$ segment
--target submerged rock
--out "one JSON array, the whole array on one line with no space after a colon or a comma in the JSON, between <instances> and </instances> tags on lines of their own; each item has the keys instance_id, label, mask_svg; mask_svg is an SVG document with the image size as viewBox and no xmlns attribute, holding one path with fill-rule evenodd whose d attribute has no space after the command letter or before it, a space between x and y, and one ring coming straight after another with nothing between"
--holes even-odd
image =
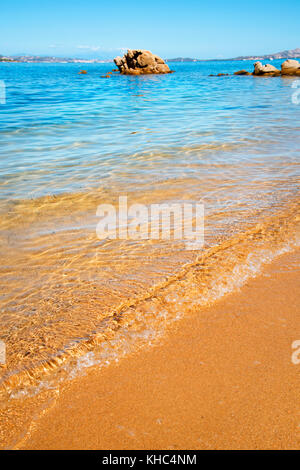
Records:
<instances>
[{"instance_id":1,"label":"submerged rock","mask_svg":"<svg viewBox=\"0 0 300 470\"><path fill-rule=\"evenodd\" d=\"M126 54L122 57L115 57L114 62L122 74L134 75L147 74L161 74L172 73L168 66L160 57L146 50L128 50Z\"/></svg>"},{"instance_id":2,"label":"submerged rock","mask_svg":"<svg viewBox=\"0 0 300 470\"><path fill-rule=\"evenodd\" d=\"M277 68L270 64L263 65L262 63L258 61L259 62L254 63L254 71L253 75L272 75L272 76L276 75L280 75L280 71Z\"/></svg>"},{"instance_id":3,"label":"submerged rock","mask_svg":"<svg viewBox=\"0 0 300 470\"><path fill-rule=\"evenodd\" d=\"M241 70L234 72L234 75L251 75L251 73L245 70Z\"/></svg>"},{"instance_id":4,"label":"submerged rock","mask_svg":"<svg viewBox=\"0 0 300 470\"><path fill-rule=\"evenodd\" d=\"M300 76L300 63L296 60L289 59L285 61L284 61L281 66L281 74L284 75L293 75Z\"/></svg>"}]
</instances>

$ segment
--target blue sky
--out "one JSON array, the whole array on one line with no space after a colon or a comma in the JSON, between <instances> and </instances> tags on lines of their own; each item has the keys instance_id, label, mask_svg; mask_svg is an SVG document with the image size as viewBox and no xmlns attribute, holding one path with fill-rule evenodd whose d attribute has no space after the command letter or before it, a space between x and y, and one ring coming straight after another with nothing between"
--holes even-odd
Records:
<instances>
[{"instance_id":1,"label":"blue sky","mask_svg":"<svg viewBox=\"0 0 300 470\"><path fill-rule=\"evenodd\" d=\"M149 2L133 0L87 0L83 1L55 0L4 0L1 5L0 54L32 54L62 56L110 58L128 48L142 48L149 49L163 57L186 56L201 58L226 58L241 55L270 53L300 47L299 21L300 15L300 0L254 0L250 1L222 0L180 0L153 0Z\"/></svg>"}]
</instances>

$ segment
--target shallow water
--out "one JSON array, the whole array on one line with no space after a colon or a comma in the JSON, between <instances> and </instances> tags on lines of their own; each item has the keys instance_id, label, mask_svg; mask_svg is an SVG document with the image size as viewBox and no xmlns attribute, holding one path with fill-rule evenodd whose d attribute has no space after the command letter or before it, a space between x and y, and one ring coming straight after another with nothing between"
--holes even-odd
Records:
<instances>
[{"instance_id":1,"label":"shallow water","mask_svg":"<svg viewBox=\"0 0 300 470\"><path fill-rule=\"evenodd\" d=\"M204 62L200 63L170 64L176 73L162 76L101 76L112 68L111 64L80 65L68 64L0 64L0 79L6 82L7 103L0 106L0 184L1 294L0 338L7 344L7 364L0 370L5 399L44 382L46 376L58 371L65 378L61 368L70 363L67 375L78 367L107 360L143 341L148 342L163 332L163 324L229 292L259 270L261 264L299 243L299 194L300 106L292 103L293 79L236 76L208 77L210 73L231 72L243 68L252 70L252 62ZM189 251L181 240L99 240L96 235L97 205L104 203L117 204L119 195L127 195L130 203L191 202L203 201L205 209L205 245L201 250ZM101 344L98 359L85 356L94 353ZM80 68L87 69L88 75L78 75ZM51 384L61 379L56 375Z\"/></svg>"}]
</instances>

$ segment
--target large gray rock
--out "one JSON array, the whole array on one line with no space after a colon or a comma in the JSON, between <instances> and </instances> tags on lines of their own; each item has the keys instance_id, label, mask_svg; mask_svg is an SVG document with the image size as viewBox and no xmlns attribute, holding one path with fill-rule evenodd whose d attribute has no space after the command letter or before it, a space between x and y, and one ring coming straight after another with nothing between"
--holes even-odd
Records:
<instances>
[{"instance_id":1,"label":"large gray rock","mask_svg":"<svg viewBox=\"0 0 300 470\"><path fill-rule=\"evenodd\" d=\"M259 62L254 63L254 75L280 75L280 71L277 68L270 64L263 65L262 63L258 61Z\"/></svg>"},{"instance_id":2,"label":"large gray rock","mask_svg":"<svg viewBox=\"0 0 300 470\"><path fill-rule=\"evenodd\" d=\"M126 54L122 57L116 57L114 61L120 72L123 74L139 75L142 74L161 74L172 73L168 66L160 57L146 50L128 50Z\"/></svg>"},{"instance_id":3,"label":"large gray rock","mask_svg":"<svg viewBox=\"0 0 300 470\"><path fill-rule=\"evenodd\" d=\"M281 66L281 74L284 75L295 75L300 76L300 63L296 60L289 59L285 61L284 61Z\"/></svg>"}]
</instances>

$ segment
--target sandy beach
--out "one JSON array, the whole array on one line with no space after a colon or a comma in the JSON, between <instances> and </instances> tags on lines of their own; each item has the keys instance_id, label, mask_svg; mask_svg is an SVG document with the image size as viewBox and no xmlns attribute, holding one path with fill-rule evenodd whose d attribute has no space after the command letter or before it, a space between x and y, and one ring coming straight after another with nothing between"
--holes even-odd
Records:
<instances>
[{"instance_id":1,"label":"sandy beach","mask_svg":"<svg viewBox=\"0 0 300 470\"><path fill-rule=\"evenodd\" d=\"M20 449L252 449L296 449L300 447L299 365L292 363L292 342L300 339L299 300L300 274L300 250L279 256L272 264L265 267L257 277L248 281L241 289L226 296L212 305L184 317L172 326L160 341L100 370L94 367L86 375L64 385L54 405L44 413L33 425L29 434L16 446Z\"/></svg>"}]
</instances>

